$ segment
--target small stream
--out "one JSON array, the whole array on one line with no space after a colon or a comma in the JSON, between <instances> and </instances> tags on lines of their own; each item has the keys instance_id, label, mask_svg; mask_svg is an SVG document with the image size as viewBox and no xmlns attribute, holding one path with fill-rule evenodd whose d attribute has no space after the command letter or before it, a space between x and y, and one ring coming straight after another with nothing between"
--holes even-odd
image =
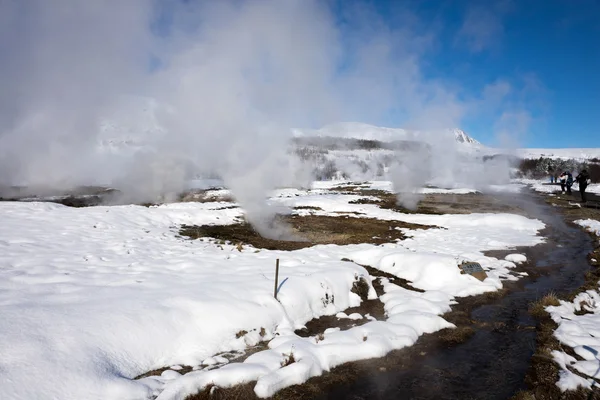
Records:
<instances>
[{"instance_id":1,"label":"small stream","mask_svg":"<svg viewBox=\"0 0 600 400\"><path fill-rule=\"evenodd\" d=\"M518 197L507 197L507 201L523 209L529 217L541 219L548 227L544 232L548 242L526 250L529 258L541 275L534 278L526 278L517 287L495 303L478 307L472 311L471 318L478 322L488 322L464 343L452 346L442 346L429 354L412 361L410 367L371 374L346 385L341 385L322 395L322 399L508 399L521 389L525 389L524 380L532 356L535 350L535 319L529 315L528 310L530 304L549 292L554 292L559 295L567 294L584 284L584 274L589 268L586 256L593 250L591 238L582 230L566 224L560 215L550 206L536 199L534 195L522 195Z\"/></svg>"}]
</instances>

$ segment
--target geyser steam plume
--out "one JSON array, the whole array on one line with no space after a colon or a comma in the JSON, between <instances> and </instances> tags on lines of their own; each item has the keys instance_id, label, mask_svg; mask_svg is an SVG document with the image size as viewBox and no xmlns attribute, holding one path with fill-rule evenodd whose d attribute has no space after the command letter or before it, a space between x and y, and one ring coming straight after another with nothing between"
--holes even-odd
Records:
<instances>
[{"instance_id":1,"label":"geyser steam plume","mask_svg":"<svg viewBox=\"0 0 600 400\"><path fill-rule=\"evenodd\" d=\"M0 140L0 185L45 185L64 187L86 184L109 184L128 194L131 201L147 201L182 190L188 178L200 175L220 176L248 212L248 219L258 228L270 226L274 211L266 206L265 197L272 188L307 180L307 173L298 173L300 162L287 153L291 127L314 127L341 120L377 121L393 109L403 112L415 126L433 117L445 125L458 122L463 108L451 88L438 81L425 79L420 72L420 59L426 54L431 39L426 27L404 12L409 22L395 29L370 8L358 2L347 3L341 13L333 13L332 2L313 0L126 1L32 0L7 0L0 2ZM123 98L135 98L152 103L153 129L142 128L136 121L117 130L124 142L136 142L137 152L107 152L97 143L112 132L98 129L99 124L117 115L128 115Z\"/></svg>"}]
</instances>

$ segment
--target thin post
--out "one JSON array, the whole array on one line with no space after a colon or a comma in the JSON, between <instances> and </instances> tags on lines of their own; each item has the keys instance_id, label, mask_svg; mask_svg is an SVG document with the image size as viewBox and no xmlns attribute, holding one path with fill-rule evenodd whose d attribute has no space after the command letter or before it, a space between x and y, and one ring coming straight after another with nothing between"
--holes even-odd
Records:
<instances>
[{"instance_id":1,"label":"thin post","mask_svg":"<svg viewBox=\"0 0 600 400\"><path fill-rule=\"evenodd\" d=\"M276 259L275 279L274 294L275 299L277 299L278 280L279 268L279 259Z\"/></svg>"}]
</instances>

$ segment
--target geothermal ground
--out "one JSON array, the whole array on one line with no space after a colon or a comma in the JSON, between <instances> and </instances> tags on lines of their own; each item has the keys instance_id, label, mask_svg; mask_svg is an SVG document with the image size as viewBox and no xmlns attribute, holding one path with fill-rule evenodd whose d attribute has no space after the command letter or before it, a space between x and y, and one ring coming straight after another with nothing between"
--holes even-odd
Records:
<instances>
[{"instance_id":1,"label":"geothermal ground","mask_svg":"<svg viewBox=\"0 0 600 400\"><path fill-rule=\"evenodd\" d=\"M419 208L411 211L398 206L389 182L316 182L310 190L280 189L267 200L271 209L278 209L277 223L265 238L246 222L245 213L226 189L190 191L174 204L101 206L105 192L98 188L44 198L12 196L0 204L0 301L2 318L0 324L0 397L11 399L56 398L143 399L326 399L450 398L507 399L599 398L596 391L600 374L600 296L598 292L600 209L578 206L578 198L552 193L556 187L529 182L538 194L522 183L498 187L486 194L464 189L423 188ZM479 262L486 274L482 279L461 272L464 262ZM280 265L277 285L274 278L277 259Z\"/></svg>"}]
</instances>

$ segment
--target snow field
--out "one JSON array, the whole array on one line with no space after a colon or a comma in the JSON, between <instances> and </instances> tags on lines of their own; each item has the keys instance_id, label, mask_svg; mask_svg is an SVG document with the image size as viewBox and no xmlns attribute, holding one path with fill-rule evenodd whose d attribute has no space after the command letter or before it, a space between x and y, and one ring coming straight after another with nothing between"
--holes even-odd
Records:
<instances>
[{"instance_id":1,"label":"snow field","mask_svg":"<svg viewBox=\"0 0 600 400\"><path fill-rule=\"evenodd\" d=\"M349 361L382 356L389 351L411 345L423 334L452 326L440 316L460 297L500 289L503 279L519 279L510 272L515 262L483 256L483 251L534 245L544 240L536 234L544 225L539 221L508 214L436 215L404 215L372 205L348 204L357 197L316 190L280 190L270 201L273 205L322 207L322 216L341 211L363 212L356 216L434 225L440 228L404 232L411 237L405 241L378 246L366 244L344 246L322 245L291 252L258 250L248 246L239 251L234 245L219 245L209 240L189 240L177 237L180 224L231 224L244 215L242 209L224 209L232 203L181 203L149 208L136 206L72 208L46 203L0 203L0 354L0 399L60 398L113 399L181 399L211 383L225 387L256 380L255 392L262 398ZM361 299L350 291L355 280L369 275L359 264L370 265L411 280L413 285L427 291L418 294L385 281L383 300L387 321L371 321L343 332L326 330L323 340L297 337L293 332L312 318L340 313L347 308L359 305ZM254 354L241 363L232 362L210 371L207 366L226 363L219 353L244 349L266 340L270 349ZM483 283L469 275L461 275L457 265L465 260L480 262L489 275ZM137 375L169 365L191 365L197 370L183 376L175 371L167 371L160 376L131 380ZM281 259L279 302L273 298L275 258ZM368 298L377 297L372 286ZM291 353L296 361L286 365ZM359 263L341 262L344 257Z\"/></svg>"}]
</instances>

